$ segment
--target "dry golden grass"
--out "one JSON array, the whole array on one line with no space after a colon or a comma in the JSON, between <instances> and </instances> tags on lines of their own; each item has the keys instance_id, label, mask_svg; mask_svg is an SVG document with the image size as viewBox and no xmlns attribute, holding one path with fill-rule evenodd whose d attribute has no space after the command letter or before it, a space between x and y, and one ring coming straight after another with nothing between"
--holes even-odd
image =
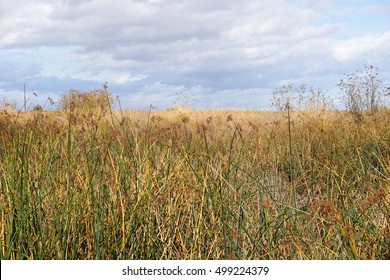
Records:
<instances>
[{"instance_id":1,"label":"dry golden grass","mask_svg":"<svg viewBox=\"0 0 390 280\"><path fill-rule=\"evenodd\" d=\"M293 112L289 119L287 113L273 112L174 109L166 111L133 111L115 112L112 116L106 110L99 113L76 111L70 113L52 112L11 113L2 111L0 115L0 151L1 259L389 259L390 135L390 110L384 110L365 116L364 122L355 123L348 113L329 111Z\"/></svg>"}]
</instances>

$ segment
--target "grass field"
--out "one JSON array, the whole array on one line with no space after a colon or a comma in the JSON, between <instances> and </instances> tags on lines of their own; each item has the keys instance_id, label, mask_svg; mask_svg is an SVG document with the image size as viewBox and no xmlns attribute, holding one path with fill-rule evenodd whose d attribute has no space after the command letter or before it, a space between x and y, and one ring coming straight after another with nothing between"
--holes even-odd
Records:
<instances>
[{"instance_id":1,"label":"grass field","mask_svg":"<svg viewBox=\"0 0 390 280\"><path fill-rule=\"evenodd\" d=\"M225 111L197 111L176 109L165 111L128 111L109 114L77 111L70 113L56 112L0 113L0 213L1 259L290 259L390 259L390 110L386 109L366 115L363 122L355 123L346 112L325 111L293 112L289 118L285 112Z\"/></svg>"}]
</instances>

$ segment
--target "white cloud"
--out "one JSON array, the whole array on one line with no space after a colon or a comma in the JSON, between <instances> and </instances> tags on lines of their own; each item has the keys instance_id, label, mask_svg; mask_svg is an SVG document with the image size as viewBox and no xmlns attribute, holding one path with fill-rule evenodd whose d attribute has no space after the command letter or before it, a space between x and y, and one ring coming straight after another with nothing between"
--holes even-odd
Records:
<instances>
[{"instance_id":1,"label":"white cloud","mask_svg":"<svg viewBox=\"0 0 390 280\"><path fill-rule=\"evenodd\" d=\"M354 60L359 59L371 53L378 53L379 55L388 56L390 53L390 31L380 34L370 34L359 37L357 37L344 41L338 42L334 45L333 50L333 55L338 61L342 62L350 60Z\"/></svg>"},{"instance_id":2,"label":"white cloud","mask_svg":"<svg viewBox=\"0 0 390 280\"><path fill-rule=\"evenodd\" d=\"M3 15L0 20L1 31L0 32L0 49L3 48L16 46L20 44L28 48L30 43L35 43L35 40L39 39L45 32L52 22L50 21L49 16L54 8L52 5L45 3L36 3L29 1L23 5L17 6L12 5L1 8L8 10L8 13Z\"/></svg>"},{"instance_id":3,"label":"white cloud","mask_svg":"<svg viewBox=\"0 0 390 280\"><path fill-rule=\"evenodd\" d=\"M121 85L126 84L132 82L140 81L148 77L145 75L134 75L124 74L120 76L119 76L116 82Z\"/></svg>"}]
</instances>

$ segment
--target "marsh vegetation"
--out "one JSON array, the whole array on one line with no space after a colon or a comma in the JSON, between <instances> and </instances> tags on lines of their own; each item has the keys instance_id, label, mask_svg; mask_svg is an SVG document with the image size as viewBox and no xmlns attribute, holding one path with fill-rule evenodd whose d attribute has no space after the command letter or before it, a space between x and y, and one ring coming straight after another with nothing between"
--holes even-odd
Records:
<instances>
[{"instance_id":1,"label":"marsh vegetation","mask_svg":"<svg viewBox=\"0 0 390 280\"><path fill-rule=\"evenodd\" d=\"M390 131L390 110L384 109L372 114L367 114L362 122L356 123L351 115L344 112L324 111L291 112L289 119L286 112L214 111L171 110L158 112L132 111L113 113L113 119L108 112L91 111L10 113L2 110L0 117L0 151L1 259L390 259L389 245Z\"/></svg>"}]
</instances>

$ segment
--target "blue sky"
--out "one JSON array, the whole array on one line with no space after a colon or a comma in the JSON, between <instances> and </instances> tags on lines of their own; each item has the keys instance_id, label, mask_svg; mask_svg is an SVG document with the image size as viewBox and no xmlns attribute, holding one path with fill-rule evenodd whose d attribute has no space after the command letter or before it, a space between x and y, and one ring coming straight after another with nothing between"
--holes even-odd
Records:
<instances>
[{"instance_id":1,"label":"blue sky","mask_svg":"<svg viewBox=\"0 0 390 280\"><path fill-rule=\"evenodd\" d=\"M273 1L253 0L87 0L15 0L0 2L0 97L15 100L21 105L23 97L23 83L26 82L28 93L37 92L39 97L31 97L31 104L43 104L49 96L57 101L64 92L71 89L86 90L101 89L104 82L108 82L109 90L119 97L123 106L131 108L149 108L150 104L160 109L173 107L180 92L194 102L196 108L241 108L268 109L272 93L275 89L289 82L304 84L329 91L329 95L337 101L340 95L336 85L345 73L351 73L367 64L371 64L379 68L379 77L388 87L390 80L390 1L351 1L277 0Z\"/></svg>"}]
</instances>

